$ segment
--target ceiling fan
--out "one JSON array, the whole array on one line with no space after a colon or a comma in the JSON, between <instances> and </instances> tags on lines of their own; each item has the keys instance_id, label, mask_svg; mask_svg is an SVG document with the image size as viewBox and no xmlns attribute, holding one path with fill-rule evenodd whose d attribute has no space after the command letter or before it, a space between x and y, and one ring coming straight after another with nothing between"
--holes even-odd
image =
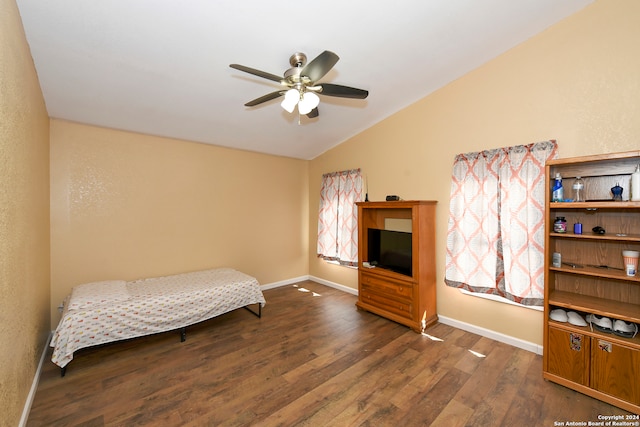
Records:
<instances>
[{"instance_id":1,"label":"ceiling fan","mask_svg":"<svg viewBox=\"0 0 640 427\"><path fill-rule=\"evenodd\" d=\"M289 62L292 68L285 71L283 77L256 69L237 64L230 64L230 67L248 73L277 82L285 88L283 88L265 95L248 102L244 105L250 107L284 96L281 106L291 114L297 105L299 114L311 118L318 117L319 94L337 97L357 99L365 99L368 95L368 91L351 87L327 83L317 82L332 69L339 59L337 55L330 51L324 51L308 64L306 54L297 52L290 57Z\"/></svg>"}]
</instances>

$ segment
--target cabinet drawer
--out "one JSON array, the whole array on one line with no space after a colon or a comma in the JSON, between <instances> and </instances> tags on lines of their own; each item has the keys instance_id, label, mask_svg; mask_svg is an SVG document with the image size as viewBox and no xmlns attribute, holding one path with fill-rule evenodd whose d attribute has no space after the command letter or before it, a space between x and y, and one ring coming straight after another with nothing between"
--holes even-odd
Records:
<instances>
[{"instance_id":1,"label":"cabinet drawer","mask_svg":"<svg viewBox=\"0 0 640 427\"><path fill-rule=\"evenodd\" d=\"M394 299L388 298L383 295L365 290L363 290L360 295L360 299L362 302L381 309L385 311L411 319L412 307L410 301L399 301Z\"/></svg>"},{"instance_id":2,"label":"cabinet drawer","mask_svg":"<svg viewBox=\"0 0 640 427\"><path fill-rule=\"evenodd\" d=\"M632 403L636 405L640 405L640 370L640 351L638 350L611 343L605 339L593 338L591 372L591 386L595 389L610 395Z\"/></svg>"},{"instance_id":3,"label":"cabinet drawer","mask_svg":"<svg viewBox=\"0 0 640 427\"><path fill-rule=\"evenodd\" d=\"M393 297L411 300L413 291L413 286L411 283L398 281L391 279L377 277L365 274L361 274L361 285L363 291L368 291L388 296L393 298Z\"/></svg>"},{"instance_id":4,"label":"cabinet drawer","mask_svg":"<svg viewBox=\"0 0 640 427\"><path fill-rule=\"evenodd\" d=\"M583 334L571 332L559 329L553 327L549 327L548 336L548 371L551 373L574 382L587 386L589 385L590 337Z\"/></svg>"}]
</instances>

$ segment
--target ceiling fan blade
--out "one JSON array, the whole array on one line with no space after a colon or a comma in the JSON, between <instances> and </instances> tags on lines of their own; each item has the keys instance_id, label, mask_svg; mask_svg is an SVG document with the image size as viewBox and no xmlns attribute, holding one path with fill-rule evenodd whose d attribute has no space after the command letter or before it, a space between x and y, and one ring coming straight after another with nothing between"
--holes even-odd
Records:
<instances>
[{"instance_id":1,"label":"ceiling fan blade","mask_svg":"<svg viewBox=\"0 0 640 427\"><path fill-rule=\"evenodd\" d=\"M327 83L323 83L320 85L322 89L319 93L323 95L338 97L357 99L365 99L368 95L368 91L351 87Z\"/></svg>"},{"instance_id":2,"label":"ceiling fan blade","mask_svg":"<svg viewBox=\"0 0 640 427\"><path fill-rule=\"evenodd\" d=\"M330 51L324 51L303 68L300 74L303 76L307 76L313 82L320 80L325 75L335 66L339 59L338 55Z\"/></svg>"},{"instance_id":3,"label":"ceiling fan blade","mask_svg":"<svg viewBox=\"0 0 640 427\"><path fill-rule=\"evenodd\" d=\"M244 105L248 107L255 106L262 103L266 102L279 97L283 95L287 91L276 91L262 96L246 103Z\"/></svg>"},{"instance_id":4,"label":"ceiling fan blade","mask_svg":"<svg viewBox=\"0 0 640 427\"><path fill-rule=\"evenodd\" d=\"M230 67L247 73L251 74L280 83L283 81L283 78L274 74L269 73L241 65L237 64L230 64Z\"/></svg>"},{"instance_id":5,"label":"ceiling fan blade","mask_svg":"<svg viewBox=\"0 0 640 427\"><path fill-rule=\"evenodd\" d=\"M318 117L319 113L318 109L316 106L311 112L306 115L309 118L313 118Z\"/></svg>"}]
</instances>

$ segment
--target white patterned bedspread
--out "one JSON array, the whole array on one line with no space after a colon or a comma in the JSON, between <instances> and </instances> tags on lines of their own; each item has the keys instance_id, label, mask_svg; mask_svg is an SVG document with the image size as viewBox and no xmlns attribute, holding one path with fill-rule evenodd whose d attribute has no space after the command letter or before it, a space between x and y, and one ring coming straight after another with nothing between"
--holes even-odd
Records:
<instances>
[{"instance_id":1,"label":"white patterned bedspread","mask_svg":"<svg viewBox=\"0 0 640 427\"><path fill-rule=\"evenodd\" d=\"M153 334L182 328L251 304L266 303L258 282L255 278L230 268L208 270L126 282L119 281L101 282L97 285L101 296L86 297L91 287L83 284L75 288L65 302L62 318L52 338L51 345L54 349L52 359L57 366L64 367L71 361L76 350L100 344Z\"/></svg>"}]
</instances>

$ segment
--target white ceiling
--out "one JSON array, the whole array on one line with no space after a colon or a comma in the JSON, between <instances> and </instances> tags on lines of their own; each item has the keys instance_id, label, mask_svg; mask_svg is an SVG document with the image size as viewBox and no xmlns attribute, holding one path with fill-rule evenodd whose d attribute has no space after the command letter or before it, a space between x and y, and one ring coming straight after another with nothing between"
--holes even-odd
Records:
<instances>
[{"instance_id":1,"label":"white ceiling","mask_svg":"<svg viewBox=\"0 0 640 427\"><path fill-rule=\"evenodd\" d=\"M309 160L409 105L586 6L594 0L325 0L316 4L265 0L17 0L50 117L100 126ZM278 75L289 68L289 57L296 51L304 52L310 61L326 49L334 52L342 58L321 81L369 90L366 101L322 96L318 118L310 119L285 112L276 100L251 108L242 104L280 88L275 82L231 69L228 64L237 63Z\"/></svg>"}]
</instances>

